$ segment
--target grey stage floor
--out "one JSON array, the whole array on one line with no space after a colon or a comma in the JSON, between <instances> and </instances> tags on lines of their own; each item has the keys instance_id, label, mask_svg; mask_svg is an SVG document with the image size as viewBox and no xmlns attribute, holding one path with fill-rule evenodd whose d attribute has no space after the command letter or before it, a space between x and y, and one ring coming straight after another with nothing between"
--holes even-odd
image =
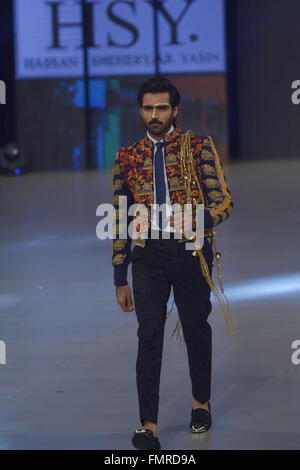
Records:
<instances>
[{"instance_id":1,"label":"grey stage floor","mask_svg":"<svg viewBox=\"0 0 300 470\"><path fill-rule=\"evenodd\" d=\"M135 312L123 313L116 302L112 276L110 239L102 241L96 238L96 208L100 203L111 202L111 172L49 173L29 174L18 177L0 176L1 199L0 338L6 345L6 364L0 365L0 449L132 449L130 438L135 428L140 427L135 382L135 364L137 345ZM217 244L222 254L222 267L225 289L238 319L239 341L230 338L226 332L223 318L215 303L210 318L213 329L212 428L208 434L193 437L188 431L191 406L191 391L186 354L170 336L177 318L176 308L167 320L161 382L159 422L159 435L163 450L216 449L300 449L299 407L300 385L300 366L292 363L292 341L300 339L299 192L300 160L232 164L226 167L226 173L236 206L231 218L217 228Z\"/></svg>"}]
</instances>

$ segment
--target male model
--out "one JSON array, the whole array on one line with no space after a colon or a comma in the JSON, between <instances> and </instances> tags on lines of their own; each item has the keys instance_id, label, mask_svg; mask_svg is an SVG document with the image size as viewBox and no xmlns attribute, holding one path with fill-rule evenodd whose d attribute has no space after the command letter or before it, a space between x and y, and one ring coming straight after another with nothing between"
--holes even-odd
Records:
<instances>
[{"instance_id":1,"label":"male model","mask_svg":"<svg viewBox=\"0 0 300 470\"><path fill-rule=\"evenodd\" d=\"M184 133L176 125L180 96L177 90L167 78L155 77L143 83L138 92L138 102L146 133L143 139L127 147L123 147L117 152L113 173L113 202L116 212L117 235L112 244L112 260L117 301L124 312L136 311L138 326L138 350L136 366L136 373L140 420L143 428L135 430L132 439L133 445L139 449L161 449L157 433L160 376L167 305L172 285L187 351L192 390L192 408L189 430L194 433L206 432L211 426L210 400L211 380L211 328L207 320L212 308L210 297L211 289L202 271L198 256L191 250L186 249L187 239L184 230L184 220L181 212L172 213L173 204L183 205L189 201L193 204L204 203L204 227L206 231L227 219L231 213L233 204L221 163L210 136L200 136L190 133L190 150L192 157L189 174L183 172L188 169L182 159L182 145ZM133 204L143 204L151 216L145 222L139 211L127 219L127 224L137 222L134 229L142 235L134 238L134 246L131 253L132 238L128 235L123 223L124 207L120 205L121 196L127 196L127 209ZM205 231L202 251L211 277L212 272L213 250ZM127 280L127 269L131 261L134 301ZM165 203L166 212L158 210ZM190 186L187 191L187 178Z\"/></svg>"}]
</instances>

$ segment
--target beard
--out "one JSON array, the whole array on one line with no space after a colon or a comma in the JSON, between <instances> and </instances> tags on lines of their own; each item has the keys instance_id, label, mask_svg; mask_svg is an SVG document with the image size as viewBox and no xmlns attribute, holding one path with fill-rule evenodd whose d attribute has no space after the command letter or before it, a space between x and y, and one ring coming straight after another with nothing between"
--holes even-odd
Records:
<instances>
[{"instance_id":1,"label":"beard","mask_svg":"<svg viewBox=\"0 0 300 470\"><path fill-rule=\"evenodd\" d=\"M168 121L164 123L158 119L153 119L148 122L148 123L143 120L145 126L148 131L151 135L158 136L162 136L166 134L170 128L172 124L173 120L172 116Z\"/></svg>"}]
</instances>

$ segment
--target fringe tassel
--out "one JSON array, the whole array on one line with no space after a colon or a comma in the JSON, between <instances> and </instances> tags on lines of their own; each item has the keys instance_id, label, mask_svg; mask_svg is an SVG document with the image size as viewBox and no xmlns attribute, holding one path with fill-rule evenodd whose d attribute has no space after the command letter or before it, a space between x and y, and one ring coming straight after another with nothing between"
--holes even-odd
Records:
<instances>
[{"instance_id":1,"label":"fringe tassel","mask_svg":"<svg viewBox=\"0 0 300 470\"><path fill-rule=\"evenodd\" d=\"M220 261L219 259L221 254L218 251L215 255L217 262L219 278L219 281L221 292L219 292L210 275L206 261L204 256L202 250L196 253L200 258L202 272L212 291L216 301L224 317L228 333L238 336L234 316L229 302L225 294L221 277Z\"/></svg>"},{"instance_id":2,"label":"fringe tassel","mask_svg":"<svg viewBox=\"0 0 300 470\"><path fill-rule=\"evenodd\" d=\"M176 332L176 336L177 342L179 339L179 344L181 349L181 343L183 343L184 350L186 348L185 343L183 336L182 337L180 333L181 327L181 323L179 318L178 317L175 328L170 338L170 340L172 339ZM173 309L174 304L175 300L173 299L172 305L171 308L167 314L167 318L169 317Z\"/></svg>"},{"instance_id":3,"label":"fringe tassel","mask_svg":"<svg viewBox=\"0 0 300 470\"><path fill-rule=\"evenodd\" d=\"M239 337L236 326L235 318L229 300L225 294L221 274L221 268L220 261L221 253L217 251L215 239L215 231L212 231L211 236L211 246L213 246L215 250L215 257L217 262L218 274L219 283L221 292L219 292L211 277L206 260L201 249L197 249L193 254L199 257L200 264L203 275L208 283L213 294L216 302L218 306L224 317L227 331L231 337L233 335ZM178 317L175 328L170 338L170 341L176 333L176 340L180 339L179 340L179 344L180 348L182 342L185 350L186 347L183 335L180 334L181 328L181 323ZM168 312L167 316L168 318L174 306L174 300L170 311Z\"/></svg>"},{"instance_id":4,"label":"fringe tassel","mask_svg":"<svg viewBox=\"0 0 300 470\"><path fill-rule=\"evenodd\" d=\"M169 317L173 309L174 303L174 298L173 301L171 309L170 309L168 313L167 311L167 319Z\"/></svg>"},{"instance_id":5,"label":"fringe tassel","mask_svg":"<svg viewBox=\"0 0 300 470\"><path fill-rule=\"evenodd\" d=\"M224 317L228 334L238 336L234 316L228 299L225 294L222 281L220 261L221 253L217 250L215 238L216 231L210 228L211 245L214 249L215 253L214 254L217 262L218 276L221 293L219 293L217 288L212 279L202 250L197 240L195 242L196 249L192 254L199 257L202 273L206 280ZM194 168L191 147L191 131L187 131L182 137L181 141L180 164L181 173L185 186L187 196L187 200L190 204L192 200L191 193L191 188L190 183L192 178L196 181L201 198L202 203L205 203L203 192ZM179 317L172 335L170 339L176 334L176 338L180 340L180 348L182 341L185 348L185 342L183 336L180 335L181 323ZM172 307L167 316L169 316L173 308L173 304Z\"/></svg>"},{"instance_id":6,"label":"fringe tassel","mask_svg":"<svg viewBox=\"0 0 300 470\"><path fill-rule=\"evenodd\" d=\"M231 334L238 336L234 314L232 310L230 302L225 294L222 280L221 269L220 258L223 254L217 250L215 235L216 234L215 230L211 230L211 245L214 249L215 253L215 257L217 262L218 276L221 292L220 296L222 300L222 304L223 310L221 310L225 315L225 319L229 318L231 325L231 329L228 324L228 319L226 322L227 327L227 331ZM226 313L227 311L228 317L227 317Z\"/></svg>"},{"instance_id":7,"label":"fringe tassel","mask_svg":"<svg viewBox=\"0 0 300 470\"><path fill-rule=\"evenodd\" d=\"M179 338L179 346L181 349L181 343L183 344L183 348L186 349L186 347L183 335L181 336L180 332L181 328L181 323L179 318L178 317L175 328L170 338L170 340L172 339L176 332L176 336L177 342Z\"/></svg>"}]
</instances>

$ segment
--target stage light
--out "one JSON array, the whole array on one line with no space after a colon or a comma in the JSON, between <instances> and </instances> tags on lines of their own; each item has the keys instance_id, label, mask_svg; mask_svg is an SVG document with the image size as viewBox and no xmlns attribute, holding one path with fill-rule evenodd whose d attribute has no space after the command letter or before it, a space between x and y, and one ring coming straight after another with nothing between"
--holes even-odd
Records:
<instances>
[{"instance_id":1,"label":"stage light","mask_svg":"<svg viewBox=\"0 0 300 470\"><path fill-rule=\"evenodd\" d=\"M19 145L13 142L8 142L4 147L0 148L0 172L8 174L15 174L19 175L24 167L24 158L21 150Z\"/></svg>"},{"instance_id":2,"label":"stage light","mask_svg":"<svg viewBox=\"0 0 300 470\"><path fill-rule=\"evenodd\" d=\"M5 145L4 149L4 153L7 158L11 161L15 161L14 160L19 157L20 151L16 144L12 143L9 143Z\"/></svg>"},{"instance_id":3,"label":"stage light","mask_svg":"<svg viewBox=\"0 0 300 470\"><path fill-rule=\"evenodd\" d=\"M294 273L292 274L285 274L256 279L237 283L233 285L224 286L227 297L233 302L236 301L242 301L242 302L261 299L264 298L269 298L293 294L300 295L300 273Z\"/></svg>"}]
</instances>

